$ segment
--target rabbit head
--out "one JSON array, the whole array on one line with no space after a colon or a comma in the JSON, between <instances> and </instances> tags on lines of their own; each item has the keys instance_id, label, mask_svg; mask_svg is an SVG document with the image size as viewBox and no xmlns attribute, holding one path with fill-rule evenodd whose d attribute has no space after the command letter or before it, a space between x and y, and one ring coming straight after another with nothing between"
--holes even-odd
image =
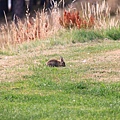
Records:
<instances>
[{"instance_id":1,"label":"rabbit head","mask_svg":"<svg viewBox=\"0 0 120 120\"><path fill-rule=\"evenodd\" d=\"M66 66L64 61L63 57L59 57L62 58L59 60L61 60L60 62L60 66L65 67Z\"/></svg>"}]
</instances>

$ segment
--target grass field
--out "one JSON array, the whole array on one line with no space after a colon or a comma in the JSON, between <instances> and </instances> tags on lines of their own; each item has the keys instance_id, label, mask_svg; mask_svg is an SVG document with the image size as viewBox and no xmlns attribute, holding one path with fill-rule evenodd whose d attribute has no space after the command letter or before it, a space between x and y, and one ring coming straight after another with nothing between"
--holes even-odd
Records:
<instances>
[{"instance_id":1,"label":"grass field","mask_svg":"<svg viewBox=\"0 0 120 120\"><path fill-rule=\"evenodd\" d=\"M7 22L7 17L6 20L6 25L0 26L0 97L0 120L119 120L120 118L120 22L117 13L115 17L110 17L110 9L107 3L103 1L102 4L96 3L95 5L85 4L85 7L81 3L82 11L75 11L70 7L71 13L69 10L61 11L55 8L50 11L50 16L44 12L36 12L36 17L31 19L28 15L24 22L19 20L17 24ZM64 59L67 67L50 67L46 66L46 62L51 58L59 59L61 55Z\"/></svg>"},{"instance_id":2,"label":"grass field","mask_svg":"<svg viewBox=\"0 0 120 120\"><path fill-rule=\"evenodd\" d=\"M79 43L78 40L73 42L73 39L66 39L65 40L66 36L62 37L60 34L60 36L56 36L52 39L40 41L31 42L20 46L13 52L8 51L1 53L0 66L1 81L0 84L0 120L51 120L101 120L120 120L120 113L119 115L120 108L120 61L120 41L106 40L100 39ZM64 57L66 64L66 68L55 68L47 67L46 63L49 59L54 58L59 59L59 55Z\"/></svg>"}]
</instances>

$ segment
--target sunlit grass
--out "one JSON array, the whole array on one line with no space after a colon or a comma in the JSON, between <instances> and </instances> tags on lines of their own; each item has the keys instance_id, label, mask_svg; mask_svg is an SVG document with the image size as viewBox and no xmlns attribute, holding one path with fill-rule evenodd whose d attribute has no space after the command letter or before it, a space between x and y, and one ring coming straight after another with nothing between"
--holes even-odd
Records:
<instances>
[{"instance_id":1,"label":"sunlit grass","mask_svg":"<svg viewBox=\"0 0 120 120\"><path fill-rule=\"evenodd\" d=\"M62 33L60 34L63 34L65 30L65 28L64 27L60 25L60 21L59 21L62 15L63 13L64 15L64 11L58 8L53 8L49 13L45 12L44 9L40 12L36 12L35 14L35 18L30 18L28 13L27 15L26 13L26 18L23 20L19 20L17 24L17 25L13 22L10 23L10 25L7 21L7 18L5 17L6 24L5 25L1 25L0 28L1 33L0 34L0 49L1 51L5 51L7 49L12 51L13 50L19 45L17 44L21 44L25 42L30 43L28 42L32 41L47 39L48 39L49 42L49 38L54 36L54 41L51 41L51 44L57 44L61 43L62 44L61 42L56 42L55 38L56 32L57 34L60 30ZM89 40L99 39L103 38L101 39L107 38L116 40L120 39L119 32L119 27L120 23L116 16L114 18L110 16L110 8L105 1L101 3L96 3L96 6L89 3L81 4L81 9L82 7L81 13L78 8L78 10L80 18L84 18L87 22L91 15L92 17L93 15L94 21L92 28L91 27L89 28L88 26L87 30L78 30L74 32L74 29L78 29L76 27L72 29L71 26L68 31L70 34L74 34L71 39L73 40L73 43L77 41L76 40L80 42L85 42ZM71 3L71 7L69 9L65 8L68 12L73 11L74 13L74 8ZM66 37L69 41L69 36L68 34L68 38L66 34ZM84 29L84 27L80 28L83 29ZM102 31L103 29L103 33ZM79 40L78 38L79 36Z\"/></svg>"},{"instance_id":2,"label":"sunlit grass","mask_svg":"<svg viewBox=\"0 0 120 120\"><path fill-rule=\"evenodd\" d=\"M119 120L120 116L119 112L120 110L120 71L120 64L119 60L120 56L120 45L119 26L111 28L94 30L92 29L81 29L79 30L75 28L71 29L56 29L57 26L53 26L54 28L49 35L41 38L37 37L32 41L27 39L21 44L16 44L12 46L5 41L5 43L1 42L2 48L0 51L0 112L0 119L5 120L28 120L32 119L37 120L64 120L68 119L73 120L102 120L106 120L110 119ZM63 57L66 63L66 67L62 68L49 67L45 65L47 61L52 58L59 59L59 55ZM53 30L58 30L57 33ZM9 47L6 50L6 45ZM37 21L33 26L36 25ZM22 27L24 26L21 22ZM31 28L30 30L35 30Z\"/></svg>"}]
</instances>

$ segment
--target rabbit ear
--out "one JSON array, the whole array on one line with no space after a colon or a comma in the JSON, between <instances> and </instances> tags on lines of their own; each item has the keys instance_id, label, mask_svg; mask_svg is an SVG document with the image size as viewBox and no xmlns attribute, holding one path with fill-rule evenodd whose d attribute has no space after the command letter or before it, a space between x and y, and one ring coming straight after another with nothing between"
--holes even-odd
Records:
<instances>
[{"instance_id":1,"label":"rabbit ear","mask_svg":"<svg viewBox=\"0 0 120 120\"><path fill-rule=\"evenodd\" d=\"M61 60L61 62L64 62L64 60L62 56L60 56Z\"/></svg>"}]
</instances>

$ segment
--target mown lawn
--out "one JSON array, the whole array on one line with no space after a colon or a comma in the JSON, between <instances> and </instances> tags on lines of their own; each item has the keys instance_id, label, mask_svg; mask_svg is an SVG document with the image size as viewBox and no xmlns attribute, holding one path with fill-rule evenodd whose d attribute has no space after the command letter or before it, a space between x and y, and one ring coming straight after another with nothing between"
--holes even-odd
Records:
<instances>
[{"instance_id":1,"label":"mown lawn","mask_svg":"<svg viewBox=\"0 0 120 120\"><path fill-rule=\"evenodd\" d=\"M67 68L63 69L55 68L50 68L44 67L46 68L37 68L35 74L31 76L26 76L26 80L22 81L18 81L13 83L1 83L0 88L0 116L1 120L14 120L12 119L22 120L20 119L26 120L35 119L33 120L46 119L53 120L60 119L58 120L65 119L70 119L74 120L78 119L100 119L98 120L104 119L104 120L108 119L113 120L113 119L118 120L120 119L120 113L119 115L120 107L120 82L110 83L101 82L93 81L90 79L81 80L80 76L79 78L79 72L78 75L73 71L68 70ZM74 81L71 80L75 77Z\"/></svg>"},{"instance_id":2,"label":"mown lawn","mask_svg":"<svg viewBox=\"0 0 120 120\"><path fill-rule=\"evenodd\" d=\"M49 43L42 42L45 44L51 44L39 48L39 45L44 46L41 42L32 48L29 46L24 52L19 51L18 56L20 59L19 67L13 66L11 65L9 69L7 66L7 72L0 72L5 74L6 78L0 84L0 120L119 120L120 118L120 60L119 62L120 54L120 41L101 40L97 40L90 42L81 43L77 43L72 41L68 43L67 41L62 41L58 39L58 41L51 40ZM58 58L62 55L65 60L66 64L66 68L61 68L47 67L46 62L51 58ZM16 73L21 77L13 77ZM18 73L23 72L30 74L19 74ZM11 71L13 76L9 76ZM21 62L21 58L24 61L26 62ZM14 62L16 58L13 57ZM24 66L26 67L27 63L27 68L22 67ZM10 78L12 78L12 83L10 79ZM4 57L0 60L2 61ZM3 70L1 66L1 71ZM26 56L25 58L22 56ZM20 63L22 66L21 68Z\"/></svg>"}]
</instances>

